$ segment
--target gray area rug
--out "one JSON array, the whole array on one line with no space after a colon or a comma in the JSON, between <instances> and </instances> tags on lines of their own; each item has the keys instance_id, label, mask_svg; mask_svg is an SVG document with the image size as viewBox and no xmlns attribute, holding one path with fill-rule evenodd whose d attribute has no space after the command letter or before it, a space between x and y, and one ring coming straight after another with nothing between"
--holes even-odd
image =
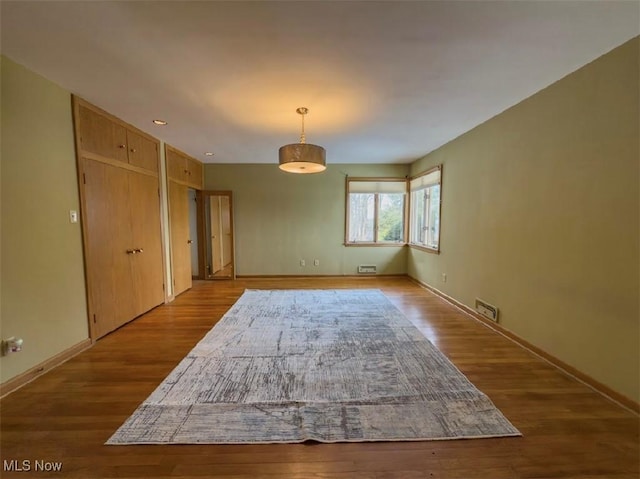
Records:
<instances>
[{"instance_id":1,"label":"gray area rug","mask_svg":"<svg viewBox=\"0 0 640 479\"><path fill-rule=\"evenodd\" d=\"M521 435L482 392L476 389L458 369L378 290L248 290L109 440L106 444L197 444L293 443L313 440L321 442L368 441L399 441L516 436Z\"/></svg>"}]
</instances>

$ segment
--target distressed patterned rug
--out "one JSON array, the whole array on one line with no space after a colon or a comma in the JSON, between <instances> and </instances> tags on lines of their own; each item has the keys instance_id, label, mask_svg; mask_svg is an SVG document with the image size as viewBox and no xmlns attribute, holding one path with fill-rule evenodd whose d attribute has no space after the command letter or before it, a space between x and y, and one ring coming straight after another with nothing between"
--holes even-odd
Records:
<instances>
[{"instance_id":1,"label":"distressed patterned rug","mask_svg":"<svg viewBox=\"0 0 640 479\"><path fill-rule=\"evenodd\" d=\"M458 369L378 290L248 290L109 440L106 444L196 444L294 443L309 440L324 442L365 441L399 441L516 436L521 435L483 393L476 389Z\"/></svg>"}]
</instances>

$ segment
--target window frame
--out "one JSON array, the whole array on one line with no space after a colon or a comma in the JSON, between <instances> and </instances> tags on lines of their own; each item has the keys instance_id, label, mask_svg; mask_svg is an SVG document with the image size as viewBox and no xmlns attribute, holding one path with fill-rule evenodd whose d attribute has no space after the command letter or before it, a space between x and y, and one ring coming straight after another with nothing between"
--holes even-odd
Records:
<instances>
[{"instance_id":1,"label":"window frame","mask_svg":"<svg viewBox=\"0 0 640 479\"><path fill-rule=\"evenodd\" d=\"M402 178L394 177L351 177L347 176L345 183L345 228L344 245L349 246L402 247L407 245L408 235L408 181L406 177ZM380 241L378 237L380 202L379 193L369 193L374 195L374 210L373 241L349 241L350 213L350 182L386 182L403 183L405 187L403 195L402 218L403 222L402 233L402 239L399 241Z\"/></svg>"},{"instance_id":2,"label":"window frame","mask_svg":"<svg viewBox=\"0 0 640 479\"><path fill-rule=\"evenodd\" d=\"M440 254L441 235L442 215L442 197L443 189L442 185L443 171L443 165L440 164L426 170L409 178L407 183L408 193L407 197L409 205L408 223L409 233L407 238L409 247L434 254ZM420 178L436 172L437 170L439 173L439 177L438 182L430 186L439 185L438 223L438 244L436 249L425 244L413 242L413 204L412 199L414 191L419 191L427 188L421 188L413 190L411 187L411 182ZM427 213L427 207L423 208Z\"/></svg>"}]
</instances>

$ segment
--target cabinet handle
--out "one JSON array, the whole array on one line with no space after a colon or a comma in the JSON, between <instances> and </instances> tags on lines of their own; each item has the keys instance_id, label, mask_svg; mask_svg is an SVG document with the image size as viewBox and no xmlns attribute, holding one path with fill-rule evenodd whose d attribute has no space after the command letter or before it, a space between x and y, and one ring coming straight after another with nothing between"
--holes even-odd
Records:
<instances>
[{"instance_id":1,"label":"cabinet handle","mask_svg":"<svg viewBox=\"0 0 640 479\"><path fill-rule=\"evenodd\" d=\"M142 253L145 251L141 248L137 249L134 251L137 253Z\"/></svg>"},{"instance_id":2,"label":"cabinet handle","mask_svg":"<svg viewBox=\"0 0 640 479\"><path fill-rule=\"evenodd\" d=\"M193 241L191 240L187 240L187 244L189 244L189 245L193 243Z\"/></svg>"},{"instance_id":3,"label":"cabinet handle","mask_svg":"<svg viewBox=\"0 0 640 479\"><path fill-rule=\"evenodd\" d=\"M136 254L137 252L137 250L133 249L128 249L130 250L126 250L126 253L131 255L132 254Z\"/></svg>"},{"instance_id":4,"label":"cabinet handle","mask_svg":"<svg viewBox=\"0 0 640 479\"><path fill-rule=\"evenodd\" d=\"M123 149L127 146L124 144L120 144L119 143L118 148Z\"/></svg>"},{"instance_id":5,"label":"cabinet handle","mask_svg":"<svg viewBox=\"0 0 640 479\"><path fill-rule=\"evenodd\" d=\"M135 148L131 148L130 150L133 154L134 152L135 154L136 150Z\"/></svg>"}]
</instances>

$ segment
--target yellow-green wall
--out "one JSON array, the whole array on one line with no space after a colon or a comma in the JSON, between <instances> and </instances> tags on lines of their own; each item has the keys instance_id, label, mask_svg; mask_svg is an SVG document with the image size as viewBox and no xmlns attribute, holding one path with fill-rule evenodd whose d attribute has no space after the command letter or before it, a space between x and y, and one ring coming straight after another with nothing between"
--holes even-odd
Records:
<instances>
[{"instance_id":1,"label":"yellow-green wall","mask_svg":"<svg viewBox=\"0 0 640 479\"><path fill-rule=\"evenodd\" d=\"M635 401L640 400L640 308L639 87L638 72L639 42L636 38L411 165L356 165L330 164L326 173L310 176L285 174L272 165L205 165L205 185L208 190L233 190L237 275L354 275L358 264L377 264L381 274L410 274L471 307L478 296L500 307L502 326ZM0 381L5 381L88 338L80 225L68 222L68 211L79 209L69 93L2 56L1 66L2 84L0 337L19 336L25 339L24 352L0 359ZM441 250L440 256L402 247L344 247L345 176L402 177L444 163Z\"/></svg>"},{"instance_id":2,"label":"yellow-green wall","mask_svg":"<svg viewBox=\"0 0 640 479\"><path fill-rule=\"evenodd\" d=\"M232 190L235 227L236 271L237 275L353 275L360 264L377 264L379 274L406 274L406 247L344 247L345 206L345 176L360 176L405 177L408 173L408 165L359 165L329 164L327 170L321 174L303 175L286 173L279 170L275 159L273 164L205 165L205 188L211 190ZM317 267L312 264L316 258L321 262ZM300 259L305 259L306 266L300 266Z\"/></svg>"},{"instance_id":3,"label":"yellow-green wall","mask_svg":"<svg viewBox=\"0 0 640 479\"><path fill-rule=\"evenodd\" d=\"M88 338L88 330L80 223L69 223L69 210L80 211L73 137L70 93L5 57L1 57L1 110L2 120L1 141L1 252L0 337L18 336L24 339L24 351L0 358L0 381L4 382Z\"/></svg>"},{"instance_id":4,"label":"yellow-green wall","mask_svg":"<svg viewBox=\"0 0 640 479\"><path fill-rule=\"evenodd\" d=\"M639 257L639 140L639 41L637 37L432 153L412 165L412 175L435 164L443 163L441 255L434 255L411 249L408 259L408 273L473 308L476 296L500 307L502 325L524 339L631 399L640 401ZM442 273L447 273L447 281L442 283Z\"/></svg>"}]
</instances>

